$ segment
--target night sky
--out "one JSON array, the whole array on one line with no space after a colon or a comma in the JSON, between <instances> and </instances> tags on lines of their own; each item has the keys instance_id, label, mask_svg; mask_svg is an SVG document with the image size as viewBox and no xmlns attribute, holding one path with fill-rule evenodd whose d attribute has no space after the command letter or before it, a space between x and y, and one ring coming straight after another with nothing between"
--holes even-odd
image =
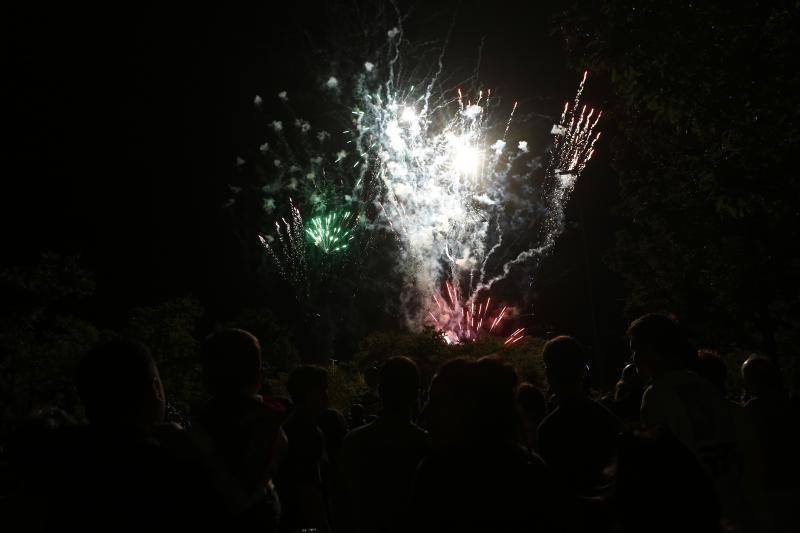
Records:
<instances>
[{"instance_id":1,"label":"night sky","mask_svg":"<svg viewBox=\"0 0 800 533\"><path fill-rule=\"evenodd\" d=\"M220 213L238 152L253 141L252 96L261 94L268 98L285 88L298 95L318 73L308 71L310 46L329 31L326 2L287 3L279 6L264 2L249 8L144 6L139 3L101 9L66 6L44 9L33 6L16 11L10 22L11 67L7 80L5 125L12 138L6 141L2 221L4 264L28 264L44 251L81 254L82 262L97 275L98 291L91 313L112 325L131 307L186 294L198 295L211 313L225 317L248 292L230 260L231 238ZM461 63L473 61L480 43L485 38L480 81L506 97L520 100L520 111L555 115L579 81L581 66L570 65L550 22L558 3L499 2L418 3L406 25L407 31L444 36L452 13L457 13L448 58ZM568 226L551 257L541 267L533 299L536 323L548 331L571 332L591 342L595 334L590 304L593 300L599 336L621 332L620 284L601 262L613 239L616 184L601 145L598 156L581 178L568 208ZM602 106L605 81L594 78L586 98Z\"/></svg>"}]
</instances>

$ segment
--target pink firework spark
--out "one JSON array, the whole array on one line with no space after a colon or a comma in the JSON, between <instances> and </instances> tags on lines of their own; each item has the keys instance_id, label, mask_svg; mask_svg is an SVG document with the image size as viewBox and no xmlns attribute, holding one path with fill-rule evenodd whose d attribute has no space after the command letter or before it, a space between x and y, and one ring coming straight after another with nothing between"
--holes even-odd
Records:
<instances>
[{"instance_id":1,"label":"pink firework spark","mask_svg":"<svg viewBox=\"0 0 800 533\"><path fill-rule=\"evenodd\" d=\"M568 174L575 178L581 173L594 153L594 146L601 136L600 131L595 135L595 129L602 115L602 111L597 111L585 105L581 106L580 100L589 72L585 71L571 108L569 102L565 103L559 122L554 128L555 140L552 165L557 174ZM575 180L568 180L564 183L569 183Z\"/></svg>"},{"instance_id":2,"label":"pink firework spark","mask_svg":"<svg viewBox=\"0 0 800 533\"><path fill-rule=\"evenodd\" d=\"M524 328L520 328L515 330L512 334L508 336L503 345L508 345L513 344L521 339L523 335Z\"/></svg>"},{"instance_id":3,"label":"pink firework spark","mask_svg":"<svg viewBox=\"0 0 800 533\"><path fill-rule=\"evenodd\" d=\"M482 336L499 330L500 325L508 315L508 306L503 306L498 312L493 310L491 297L481 300L477 298L471 298L465 302L461 302L458 288L453 283L447 282L443 291L432 295L433 304L428 313L433 325L437 331L444 333L449 343L474 341ZM522 330L518 330L511 335L509 344L516 341Z\"/></svg>"}]
</instances>

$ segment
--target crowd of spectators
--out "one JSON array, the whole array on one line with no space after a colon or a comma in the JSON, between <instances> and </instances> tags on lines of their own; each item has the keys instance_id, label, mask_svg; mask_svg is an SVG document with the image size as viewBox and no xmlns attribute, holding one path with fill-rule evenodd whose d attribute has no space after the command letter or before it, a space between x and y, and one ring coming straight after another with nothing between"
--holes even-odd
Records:
<instances>
[{"instance_id":1,"label":"crowd of spectators","mask_svg":"<svg viewBox=\"0 0 800 533\"><path fill-rule=\"evenodd\" d=\"M576 339L559 335L542 348L548 389L521 382L516 371L499 356L451 359L437 370L430 384L422 382L416 362L403 356L385 360L377 376L381 410L373 414L355 403L346 416L329 407L327 369L309 364L296 368L287 379L288 399L264 394L264 368L259 341L248 332L233 328L216 332L205 341L203 356L205 383L211 399L192 418L191 428L165 423L165 395L158 368L145 345L122 339L99 345L84 357L77 372L76 385L89 422L85 427L60 423L21 432L10 450L26 480L14 499L16 523L31 531L227 531L371 533L430 532L800 532L800 439L798 410L784 387L778 366L767 357L752 356L739 368L747 395L739 402L726 397L727 366L718 356L693 350L675 319L654 313L633 321L628 331L631 361L622 371L613 394L598 402L587 390L590 358Z\"/></svg>"}]
</instances>

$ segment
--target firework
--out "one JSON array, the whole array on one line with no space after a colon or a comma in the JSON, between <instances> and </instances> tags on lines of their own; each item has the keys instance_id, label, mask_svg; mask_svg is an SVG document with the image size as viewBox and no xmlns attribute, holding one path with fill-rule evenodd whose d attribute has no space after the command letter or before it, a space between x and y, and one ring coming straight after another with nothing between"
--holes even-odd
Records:
<instances>
[{"instance_id":1,"label":"firework","mask_svg":"<svg viewBox=\"0 0 800 533\"><path fill-rule=\"evenodd\" d=\"M272 174L262 190L281 199L288 194L302 195L304 209L326 215L314 216L304 225L292 205L292 222L277 223L277 242L263 244L286 279L302 278L307 270L305 241L322 251L314 259L349 249L357 223L363 231L384 227L398 238L397 263L406 276L402 301L408 303L409 326L416 329L429 320L453 343L504 330L500 325L508 313L507 307L494 309L486 296L494 283L506 278L514 265L540 258L550 249L563 228L564 208L577 178L591 158L600 135L594 131L603 113L580 104L588 74L583 76L574 100L566 104L552 130L554 138L544 191L537 191L516 204L537 205L524 213L507 214L509 196L532 192L530 171L535 165L537 147L513 135L512 122L518 105L501 105L490 91L442 89L444 42L434 74L411 83L407 73L426 68L404 68L400 44L404 38L401 25L388 31L389 55L374 54L353 79L341 71L329 76L322 87L329 97L344 98L348 86L356 89L345 104L352 113L340 130L346 141L346 150L326 131L317 131L303 119L270 122L272 140L260 149ZM519 238L503 239L504 232L529 230L527 215L537 216L546 209L542 241L524 251L509 249ZM521 339L524 329L518 329L505 340L510 345ZM508 254L515 259L494 266L488 263L493 254L496 261ZM264 211L270 213L276 206L272 197L264 199ZM418 306L419 296L433 294L431 304ZM284 91L278 96L288 107L288 97Z\"/></svg>"},{"instance_id":2,"label":"firework","mask_svg":"<svg viewBox=\"0 0 800 533\"><path fill-rule=\"evenodd\" d=\"M551 132L554 140L546 173L546 182L551 187L545 193L547 214L543 226L543 238L537 246L519 252L514 259L505 263L498 274L485 281L481 280L475 289L475 293L491 289L495 283L506 278L513 268L524 263L534 262L533 269L537 266L539 261L551 250L564 227L565 207L578 178L594 154L594 146L601 136L600 132L594 133L603 112L580 105L582 95L589 74L585 71L571 106L569 101L565 104L558 123L553 125ZM493 247L489 255L497 248ZM482 268L481 275L486 274Z\"/></svg>"},{"instance_id":3,"label":"firework","mask_svg":"<svg viewBox=\"0 0 800 533\"><path fill-rule=\"evenodd\" d=\"M552 130L555 138L551 163L554 175L558 178L560 187L571 187L593 155L595 143L599 140L601 133L594 134L595 129L602 115L602 111L595 112L594 108L587 109L586 105L580 106L580 100L588 75L588 70L583 76L571 108L569 102L565 103L559 124L555 125Z\"/></svg>"},{"instance_id":4,"label":"firework","mask_svg":"<svg viewBox=\"0 0 800 533\"><path fill-rule=\"evenodd\" d=\"M508 274L511 265L542 255L551 248L563 225L563 209L575 181L591 158L599 135L594 132L602 113L580 104L587 77L583 76L574 100L563 108L559 122L553 127L554 141L548 175L553 178L545 182L553 191L543 191L549 213L545 221L544 240L539 246L518 254L515 259L501 266L503 272L486 281L486 260L503 240L498 217L506 203L509 181L519 178L511 172L516 160L531 157L532 147L523 139L510 144L507 139L517 103L497 120L491 93L479 91L471 97L459 89L450 98L446 92L437 95L434 90L435 78L420 85L425 91L406 88L397 79L390 79L373 91L364 91L353 112L355 118L354 143L362 159L373 161L379 185L376 202L388 227L398 236L402 245L400 265L408 265L408 291L429 294L446 279L452 279L443 298L450 308L448 314L471 323L452 330L473 330L472 319L480 320L472 309L454 311L457 292L471 280L462 300L478 304L478 295ZM433 311L443 331L449 328L442 323L441 307L444 302L438 300L436 309L424 307L410 312L421 319ZM498 245L488 250L489 220L497 219ZM498 327L491 320L488 328ZM471 282L477 273L477 285ZM470 335L458 333L459 339Z\"/></svg>"},{"instance_id":5,"label":"firework","mask_svg":"<svg viewBox=\"0 0 800 533\"><path fill-rule=\"evenodd\" d=\"M269 237L269 240L261 235L257 236L280 275L298 289L305 286L307 281L307 264L303 221L299 210L289 198L290 212L289 220L283 217L274 222L276 238Z\"/></svg>"},{"instance_id":6,"label":"firework","mask_svg":"<svg viewBox=\"0 0 800 533\"><path fill-rule=\"evenodd\" d=\"M365 94L356 112L356 145L363 158L373 162L377 181L375 205L379 207L380 220L397 236L400 244L400 264L406 266L407 291L430 294L434 286L441 286L443 277L452 279L446 294L434 301L436 308L410 310L418 324L431 311L439 322L451 322L442 315L463 318L469 316L469 325L462 323L455 330L459 339L470 336L480 321L476 311L455 310L458 286L474 265L482 262L488 227L486 222L502 204L503 190L495 181L496 168L506 167L523 152L505 150L504 136L511 112L501 122L493 121L490 94L479 91L473 101L459 90L457 100L450 104L446 95L433 96L430 87L423 92L392 83ZM447 269L442 269L441 259L446 259ZM440 324L442 330L454 329L445 324Z\"/></svg>"},{"instance_id":7,"label":"firework","mask_svg":"<svg viewBox=\"0 0 800 533\"><path fill-rule=\"evenodd\" d=\"M353 238L351 212L342 213L332 212L325 215L311 218L305 230L306 233L315 246L327 254L342 251L347 249L349 243Z\"/></svg>"},{"instance_id":8,"label":"firework","mask_svg":"<svg viewBox=\"0 0 800 533\"><path fill-rule=\"evenodd\" d=\"M520 340L523 336L524 330L526 328L520 328L515 330L512 334L508 336L504 342L504 345L510 345L515 343Z\"/></svg>"},{"instance_id":9,"label":"firework","mask_svg":"<svg viewBox=\"0 0 800 533\"><path fill-rule=\"evenodd\" d=\"M474 341L483 336L491 334L506 317L509 306L503 306L499 312L491 308L491 296L483 300L471 299L465 302L460 299L459 291L454 284L447 282L443 294L432 294L433 303L437 307L428 312L428 316L432 319L434 328L443 334L446 341L451 344Z\"/></svg>"}]
</instances>

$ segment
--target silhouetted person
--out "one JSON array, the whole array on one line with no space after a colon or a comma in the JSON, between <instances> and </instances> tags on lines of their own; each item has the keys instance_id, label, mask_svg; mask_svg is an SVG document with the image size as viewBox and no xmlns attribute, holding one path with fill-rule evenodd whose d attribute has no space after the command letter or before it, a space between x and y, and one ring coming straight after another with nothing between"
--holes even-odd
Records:
<instances>
[{"instance_id":1,"label":"silhouetted person","mask_svg":"<svg viewBox=\"0 0 800 533\"><path fill-rule=\"evenodd\" d=\"M664 425L689 448L699 454L706 443L714 445L730 441L732 428L727 407L722 397L712 385L687 368L685 352L687 343L680 328L674 320L664 315L650 314L639 318L631 324L628 333L633 360L639 373L648 385L644 393L641 410L642 423L646 426Z\"/></svg>"},{"instance_id":2,"label":"silhouetted person","mask_svg":"<svg viewBox=\"0 0 800 533\"><path fill-rule=\"evenodd\" d=\"M0 515L4 524L24 523L41 514L42 501L39 492L44 484L48 482L48 470L53 467L49 463L51 442L55 434L62 432L77 425L76 421L64 411L56 407L45 407L35 409L25 417L3 421L13 423L0 429L0 475L2 496L0 496ZM31 530L37 525L30 522ZM3 430L11 430L7 434Z\"/></svg>"},{"instance_id":3,"label":"silhouetted person","mask_svg":"<svg viewBox=\"0 0 800 533\"><path fill-rule=\"evenodd\" d=\"M278 522L279 506L272 479L280 452L286 446L285 437L280 426L284 410L274 402L257 394L263 381L261 350L258 340L248 332L238 329L228 329L214 333L206 339L203 349L203 369L207 387L212 396L197 418L193 433L198 446L202 449L209 476L224 507L222 511L226 526L243 529L254 528L263 531L275 531Z\"/></svg>"},{"instance_id":4,"label":"silhouetted person","mask_svg":"<svg viewBox=\"0 0 800 533\"><path fill-rule=\"evenodd\" d=\"M696 455L714 481L721 501L724 516L737 521L744 511L739 484L741 475L740 450L736 442L736 431L730 405L713 385L689 369L690 361L697 368L697 358L687 357L689 343L677 323L667 315L647 314L634 321L629 328L628 334L633 361L647 386L642 399L641 414L642 425L646 428L661 426L667 429Z\"/></svg>"},{"instance_id":5,"label":"silhouetted person","mask_svg":"<svg viewBox=\"0 0 800 533\"><path fill-rule=\"evenodd\" d=\"M523 383L518 387L517 394L517 401L522 414L523 429L527 445L530 451L538 453L538 426L546 415L546 403L543 392L540 389L529 383Z\"/></svg>"},{"instance_id":6,"label":"silhouetted person","mask_svg":"<svg viewBox=\"0 0 800 533\"><path fill-rule=\"evenodd\" d=\"M343 415L337 410L333 408L326 408L321 414L318 419L318 425L322 432L325 440L326 450L329 459L334 463L340 452L341 447L345 437L348 432L347 421Z\"/></svg>"},{"instance_id":7,"label":"silhouetted person","mask_svg":"<svg viewBox=\"0 0 800 533\"><path fill-rule=\"evenodd\" d=\"M760 404L781 408L788 404L788 395L785 390L779 368L768 358L752 354L742 365L741 372L746 394L745 405L756 406Z\"/></svg>"},{"instance_id":8,"label":"silhouetted person","mask_svg":"<svg viewBox=\"0 0 800 533\"><path fill-rule=\"evenodd\" d=\"M290 375L286 385L294 407L283 427L288 439L288 450L285 461L281 465L277 479L282 505L281 531L290 532L305 528L314 528L324 531L330 531L328 500L323 474L325 467L323 463L327 461L324 435L318 424L319 418L328 406L327 388L328 384L327 373L322 367L307 365L296 368Z\"/></svg>"},{"instance_id":9,"label":"silhouetted person","mask_svg":"<svg viewBox=\"0 0 800 533\"><path fill-rule=\"evenodd\" d=\"M79 365L76 384L79 395L84 405L87 418L93 427L141 433L147 433L164 421L165 409L165 394L158 370L147 347L135 341L115 340L100 345L91 350Z\"/></svg>"},{"instance_id":10,"label":"silhouetted person","mask_svg":"<svg viewBox=\"0 0 800 533\"><path fill-rule=\"evenodd\" d=\"M353 430L364 425L368 422L367 417L367 413L365 408L361 403L355 403L350 406L348 421L348 429Z\"/></svg>"},{"instance_id":11,"label":"silhouetted person","mask_svg":"<svg viewBox=\"0 0 800 533\"><path fill-rule=\"evenodd\" d=\"M655 430L649 432L626 436L622 439L617 466L612 500L618 527L614 530L622 533L714 533L721 532L719 504L712 483L694 455L670 433Z\"/></svg>"},{"instance_id":12,"label":"silhouetted person","mask_svg":"<svg viewBox=\"0 0 800 533\"><path fill-rule=\"evenodd\" d=\"M629 364L624 367L620 378L615 385L614 398L612 405L612 411L629 426L639 425L641 402L644 389L636 368L634 364Z\"/></svg>"},{"instance_id":13,"label":"silhouetted person","mask_svg":"<svg viewBox=\"0 0 800 533\"><path fill-rule=\"evenodd\" d=\"M704 351L699 354L698 359L698 363L696 369L696 373L711 383L720 394L725 397L727 393L726 383L728 370L724 360L718 355L712 352Z\"/></svg>"},{"instance_id":14,"label":"silhouetted person","mask_svg":"<svg viewBox=\"0 0 800 533\"><path fill-rule=\"evenodd\" d=\"M416 363L405 357L395 357L388 360L380 369L378 390L382 405L381 414L375 421L351 431L344 440L341 468L342 499L340 503L343 530L362 533L373 532L399 532L408 531L408 512L413 481L418 463L430 451L426 432L413 423L412 415L416 410L419 393L419 373Z\"/></svg>"},{"instance_id":15,"label":"silhouetted person","mask_svg":"<svg viewBox=\"0 0 800 533\"><path fill-rule=\"evenodd\" d=\"M452 360L441 367L433 379L426 413L434 452L422 460L418 468L412 503L414 523L408 531L439 532L482 532L553 531L556 526L555 517L564 511L541 459L528 453L521 443L521 427L515 393L517 376L513 368L494 358L484 358L476 362L460 359Z\"/></svg>"},{"instance_id":16,"label":"silhouetted person","mask_svg":"<svg viewBox=\"0 0 800 533\"><path fill-rule=\"evenodd\" d=\"M175 429L161 427L165 411L165 397L158 370L147 348L136 342L117 340L98 345L80 363L77 375L77 387L90 426L71 429L57 435L53 441L46 480L42 480L43 498L41 510L45 530L72 531L138 531L189 526L188 503L191 498L189 472L181 468L172 450L162 444Z\"/></svg>"},{"instance_id":17,"label":"silhouetted person","mask_svg":"<svg viewBox=\"0 0 800 533\"><path fill-rule=\"evenodd\" d=\"M575 339L565 336L559 336L547 342L543 349L545 372L557 406L541 423L538 429L539 448L541 456L567 490L579 495L590 495L608 483L605 471L614 460L618 435L624 430L623 424L606 408L586 396L584 385L587 375L587 360L584 350Z\"/></svg>"},{"instance_id":18,"label":"silhouetted person","mask_svg":"<svg viewBox=\"0 0 800 533\"><path fill-rule=\"evenodd\" d=\"M753 434L748 436L756 441L756 476L764 488L768 499L767 508L768 517L777 530L796 530L800 523L800 514L795 510L800 497L800 445L799 416L792 408L785 390L779 368L768 358L753 355L742 364L741 372L746 391L745 415Z\"/></svg>"},{"instance_id":19,"label":"silhouetted person","mask_svg":"<svg viewBox=\"0 0 800 533\"><path fill-rule=\"evenodd\" d=\"M333 512L334 497L340 491L336 486L342 446L345 437L348 432L346 419L343 414L336 409L329 407L322 412L317 421L319 427L323 434L325 447L325 460L321 462L320 470L323 487L331 522L335 522ZM331 526L336 531L336 523Z\"/></svg>"}]
</instances>

